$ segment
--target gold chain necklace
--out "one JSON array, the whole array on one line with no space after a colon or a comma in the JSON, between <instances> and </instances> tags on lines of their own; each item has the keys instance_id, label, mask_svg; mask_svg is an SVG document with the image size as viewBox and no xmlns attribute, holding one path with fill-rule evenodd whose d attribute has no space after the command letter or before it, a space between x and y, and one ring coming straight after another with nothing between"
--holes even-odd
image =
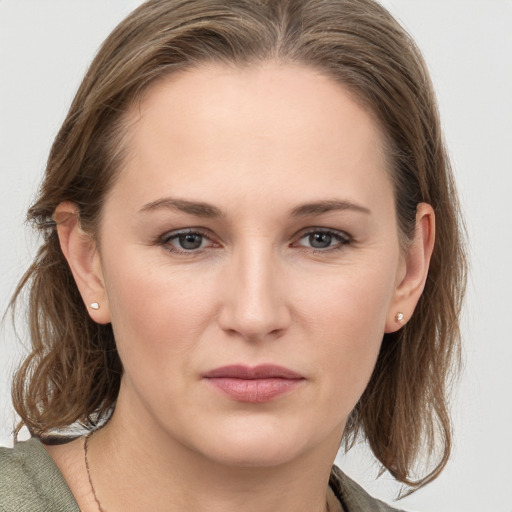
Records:
<instances>
[{"instance_id":1,"label":"gold chain necklace","mask_svg":"<svg viewBox=\"0 0 512 512\"><path fill-rule=\"evenodd\" d=\"M95 431L92 431L87 434L85 438L83 447L84 451L84 457L88 478L92 492L98 508L99 512L105 512L97 496L92 480L91 476L89 463L88 458L88 447L89 439ZM330 507L328 497L326 500L326 506L325 511L330 512Z\"/></svg>"},{"instance_id":2,"label":"gold chain necklace","mask_svg":"<svg viewBox=\"0 0 512 512\"><path fill-rule=\"evenodd\" d=\"M95 431L90 431L85 438L83 448L84 446L84 454L85 464L90 485L94 498L98 507L99 512L106 512L102 507L100 502L96 494L94 486L92 481L88 459L88 445L89 439L94 432Z\"/></svg>"}]
</instances>

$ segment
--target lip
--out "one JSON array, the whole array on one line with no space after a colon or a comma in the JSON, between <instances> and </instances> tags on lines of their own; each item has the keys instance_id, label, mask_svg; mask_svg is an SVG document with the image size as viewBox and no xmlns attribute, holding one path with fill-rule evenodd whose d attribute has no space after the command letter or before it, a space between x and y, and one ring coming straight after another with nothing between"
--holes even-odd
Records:
<instances>
[{"instance_id":1,"label":"lip","mask_svg":"<svg viewBox=\"0 0 512 512\"><path fill-rule=\"evenodd\" d=\"M202 376L208 383L228 397L236 401L250 403L265 403L295 390L305 381L304 377L296 372L281 366L265 364L254 367L242 365L231 365L217 368L207 372Z\"/></svg>"}]
</instances>

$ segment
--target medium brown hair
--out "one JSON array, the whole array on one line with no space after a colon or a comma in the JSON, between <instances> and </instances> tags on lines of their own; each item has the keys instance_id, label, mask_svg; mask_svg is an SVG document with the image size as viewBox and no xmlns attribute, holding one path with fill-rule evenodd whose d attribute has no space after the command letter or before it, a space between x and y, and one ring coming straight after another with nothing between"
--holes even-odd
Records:
<instances>
[{"instance_id":1,"label":"medium brown hair","mask_svg":"<svg viewBox=\"0 0 512 512\"><path fill-rule=\"evenodd\" d=\"M134 11L107 38L87 72L52 147L40 195L27 216L44 234L44 241L34 261L17 288L12 305L26 286L29 290L29 316L32 350L15 375L12 394L15 408L22 420L15 433L24 423L33 435L41 436L78 422L90 427L110 414L118 393L122 371L111 326L96 324L90 319L60 248L53 216L56 206L64 200L77 204L82 228L96 234L105 195L114 182L123 160L123 120L127 111L153 81L205 62L221 62L246 67L270 60L314 67L344 86L375 117L385 135L394 184L399 232L405 241L414 236L416 207L421 202L432 204L436 215L436 241L425 290L409 323L395 333L385 335L372 379L348 421L344 439L348 449L359 435L365 437L378 460L398 480L416 489L435 478L447 462L451 447L451 430L447 404L448 383L459 357L459 314L464 290L466 266L457 198L441 132L435 97L425 64L415 44L394 18L374 0L151 0ZM436 456L421 478L415 473L416 463L425 453Z\"/></svg>"}]
</instances>

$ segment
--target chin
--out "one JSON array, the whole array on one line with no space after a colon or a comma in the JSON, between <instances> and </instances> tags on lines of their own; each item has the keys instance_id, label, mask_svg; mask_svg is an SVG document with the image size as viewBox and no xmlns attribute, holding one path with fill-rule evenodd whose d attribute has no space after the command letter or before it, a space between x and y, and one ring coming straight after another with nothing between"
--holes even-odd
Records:
<instances>
[{"instance_id":1,"label":"chin","mask_svg":"<svg viewBox=\"0 0 512 512\"><path fill-rule=\"evenodd\" d=\"M227 466L251 468L279 466L296 459L308 451L308 447L315 444L315 440L307 437L302 429L294 428L289 428L285 425L274 422L270 424L259 423L251 425L225 427L216 433L213 429L208 433L208 439L202 438L201 447L195 446L205 455L212 460Z\"/></svg>"},{"instance_id":2,"label":"chin","mask_svg":"<svg viewBox=\"0 0 512 512\"><path fill-rule=\"evenodd\" d=\"M217 447L209 454L210 458L223 465L227 466L243 468L265 468L283 465L297 458L301 454L296 448L287 446L281 444L275 440L271 442L261 443L244 443L240 444L226 443Z\"/></svg>"}]
</instances>

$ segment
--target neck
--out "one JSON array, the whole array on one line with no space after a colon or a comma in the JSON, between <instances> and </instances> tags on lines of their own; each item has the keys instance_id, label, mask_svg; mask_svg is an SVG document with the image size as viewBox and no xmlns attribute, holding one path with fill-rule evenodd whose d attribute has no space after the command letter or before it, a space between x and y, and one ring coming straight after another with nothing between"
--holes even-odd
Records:
<instances>
[{"instance_id":1,"label":"neck","mask_svg":"<svg viewBox=\"0 0 512 512\"><path fill-rule=\"evenodd\" d=\"M153 510L190 510L196 512L237 512L292 511L323 512L328 509L337 510L335 497L329 497L328 481L332 464L340 439L334 439L327 446L317 447L314 452L307 452L289 461L271 466L246 466L222 464L192 450L171 437L168 433L156 428L139 416L136 421L127 417L127 413L119 403L112 418L106 426L91 437L89 444L89 460L96 493L105 511L122 510L126 511L147 509L150 503ZM327 506L329 500L335 505Z\"/></svg>"}]
</instances>

